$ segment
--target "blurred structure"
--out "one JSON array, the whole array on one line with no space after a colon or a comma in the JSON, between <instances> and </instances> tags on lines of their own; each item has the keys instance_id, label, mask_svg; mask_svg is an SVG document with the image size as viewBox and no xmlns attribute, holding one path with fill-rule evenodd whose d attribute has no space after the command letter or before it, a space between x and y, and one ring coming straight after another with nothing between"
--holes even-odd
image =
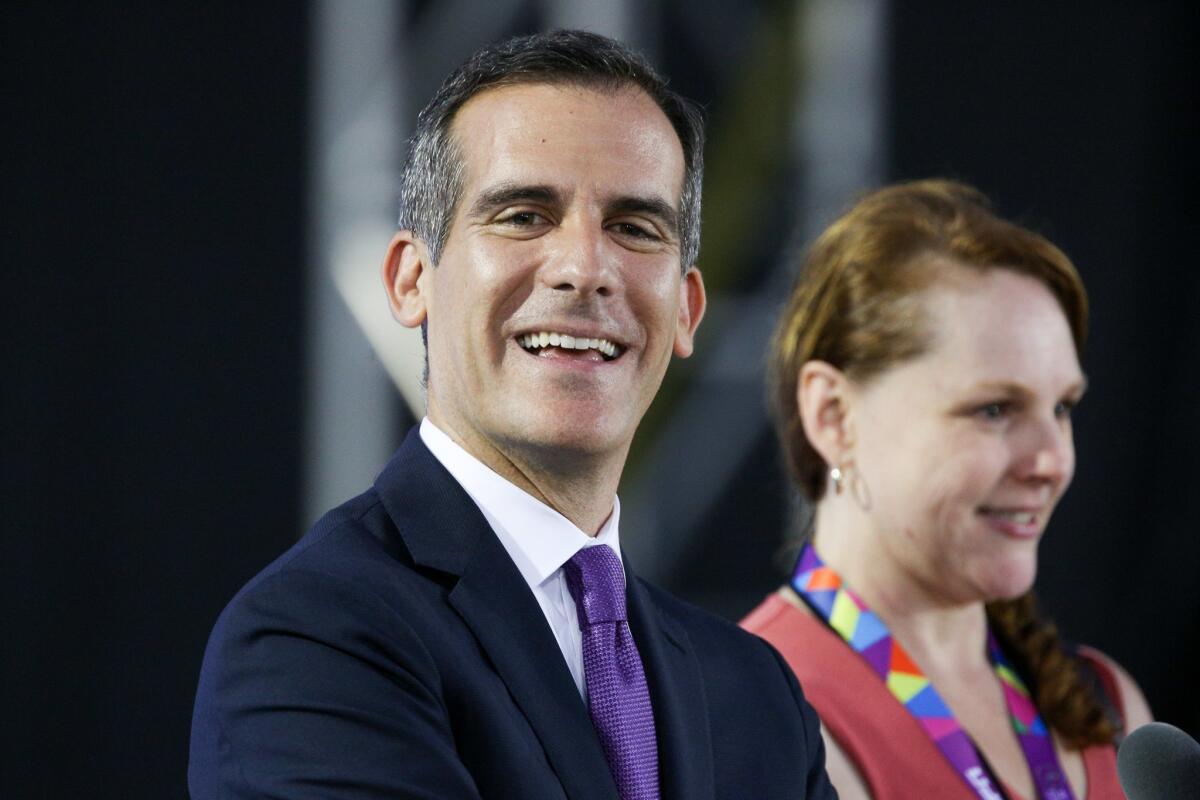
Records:
<instances>
[{"instance_id":1,"label":"blurred structure","mask_svg":"<svg viewBox=\"0 0 1200 800\"><path fill-rule=\"evenodd\" d=\"M765 414L761 354L802 245L860 191L886 181L938 174L966 179L1065 248L1082 271L1093 299L1089 397L1077 415L1078 474L1043 544L1039 592L1068 637L1096 643L1131 668L1160 717L1198 734L1200 699L1178 666L1200 658L1200 550L1192 485L1200 476L1196 317L1186 305L1200 281L1185 249L1195 175L1194 70L1183 2L1082 7L870 0L589 2L585 0L313 0L307 4L9 9L3 44L9 124L5 276L10 280L2 397L5 552L0 559L0 602L6 610L0 669L7 737L0 769L0 796L182 797L192 694L207 631L227 599L325 509L364 488L420 412L418 336L389 320L376 271L394 226L397 176L414 115L452 67L484 41L552 27L582 25L640 48L710 116L701 261L712 299L694 358L676 364L640 432L622 490L626 547L641 572L696 602L735 619L784 577L779 552L798 512Z\"/></svg>"}]
</instances>

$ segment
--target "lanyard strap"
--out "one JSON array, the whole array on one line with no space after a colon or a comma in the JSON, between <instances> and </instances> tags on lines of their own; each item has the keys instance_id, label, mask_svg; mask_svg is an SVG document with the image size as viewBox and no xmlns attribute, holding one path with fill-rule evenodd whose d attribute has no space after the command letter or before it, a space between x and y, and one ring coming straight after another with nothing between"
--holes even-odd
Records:
<instances>
[{"instance_id":1,"label":"lanyard strap","mask_svg":"<svg viewBox=\"0 0 1200 800\"><path fill-rule=\"evenodd\" d=\"M823 563L810 543L804 547L792 577L792 587L814 611L858 653L886 685L891 694L908 710L970 789L983 800L1003 800L1004 795L981 760L977 749L927 677L898 642L894 640L884 623L841 579L837 573ZM1075 800L1058 760L1049 732L1038 714L1025 685L1005 657L990 631L988 637L989 657L1003 689L1011 720L1041 800Z\"/></svg>"}]
</instances>

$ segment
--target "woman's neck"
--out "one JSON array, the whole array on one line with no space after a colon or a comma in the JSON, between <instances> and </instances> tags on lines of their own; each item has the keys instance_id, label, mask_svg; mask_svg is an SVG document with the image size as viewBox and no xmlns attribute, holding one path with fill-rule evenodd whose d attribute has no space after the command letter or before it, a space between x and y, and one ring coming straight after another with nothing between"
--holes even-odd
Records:
<instances>
[{"instance_id":1,"label":"woman's neck","mask_svg":"<svg viewBox=\"0 0 1200 800\"><path fill-rule=\"evenodd\" d=\"M987 626L985 609L982 601L964 602L947 597L936 585L931 586L914 575L890 554L879 538L890 533L873 531L867 516L847 508L836 499L827 499L818 506L814 542L818 554L887 626L892 635L926 672L962 672L974 670L987 665L986 646Z\"/></svg>"}]
</instances>

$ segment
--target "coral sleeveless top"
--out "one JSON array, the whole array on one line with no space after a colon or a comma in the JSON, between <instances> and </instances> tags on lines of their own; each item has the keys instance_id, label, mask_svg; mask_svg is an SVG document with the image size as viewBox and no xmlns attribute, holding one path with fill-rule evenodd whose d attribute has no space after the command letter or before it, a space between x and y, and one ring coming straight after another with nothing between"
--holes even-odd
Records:
<instances>
[{"instance_id":1,"label":"coral sleeveless top","mask_svg":"<svg viewBox=\"0 0 1200 800\"><path fill-rule=\"evenodd\" d=\"M771 594L741 622L741 626L769 641L790 665L826 728L856 767L875 800L901 798L977 799L910 713L892 695L866 662L818 619L777 594ZM1095 745L1082 751L1087 783L1086 800L1125 800L1117 775L1115 747ZM1109 692L1115 685L1103 663L1080 652L1096 669ZM1017 794L1004 787L1011 800L1021 800Z\"/></svg>"}]
</instances>

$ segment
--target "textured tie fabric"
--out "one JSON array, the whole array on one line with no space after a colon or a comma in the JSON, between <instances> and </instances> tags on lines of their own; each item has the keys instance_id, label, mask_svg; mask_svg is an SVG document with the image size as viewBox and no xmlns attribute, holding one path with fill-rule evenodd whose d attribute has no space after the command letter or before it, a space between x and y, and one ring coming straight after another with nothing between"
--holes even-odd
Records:
<instances>
[{"instance_id":1,"label":"textured tie fabric","mask_svg":"<svg viewBox=\"0 0 1200 800\"><path fill-rule=\"evenodd\" d=\"M657 745L653 713L642 663L626 620L624 572L621 561L609 546L600 545L583 548L564 565L567 584L576 605L582 638L584 673L590 714L622 800L659 800Z\"/></svg>"}]
</instances>

